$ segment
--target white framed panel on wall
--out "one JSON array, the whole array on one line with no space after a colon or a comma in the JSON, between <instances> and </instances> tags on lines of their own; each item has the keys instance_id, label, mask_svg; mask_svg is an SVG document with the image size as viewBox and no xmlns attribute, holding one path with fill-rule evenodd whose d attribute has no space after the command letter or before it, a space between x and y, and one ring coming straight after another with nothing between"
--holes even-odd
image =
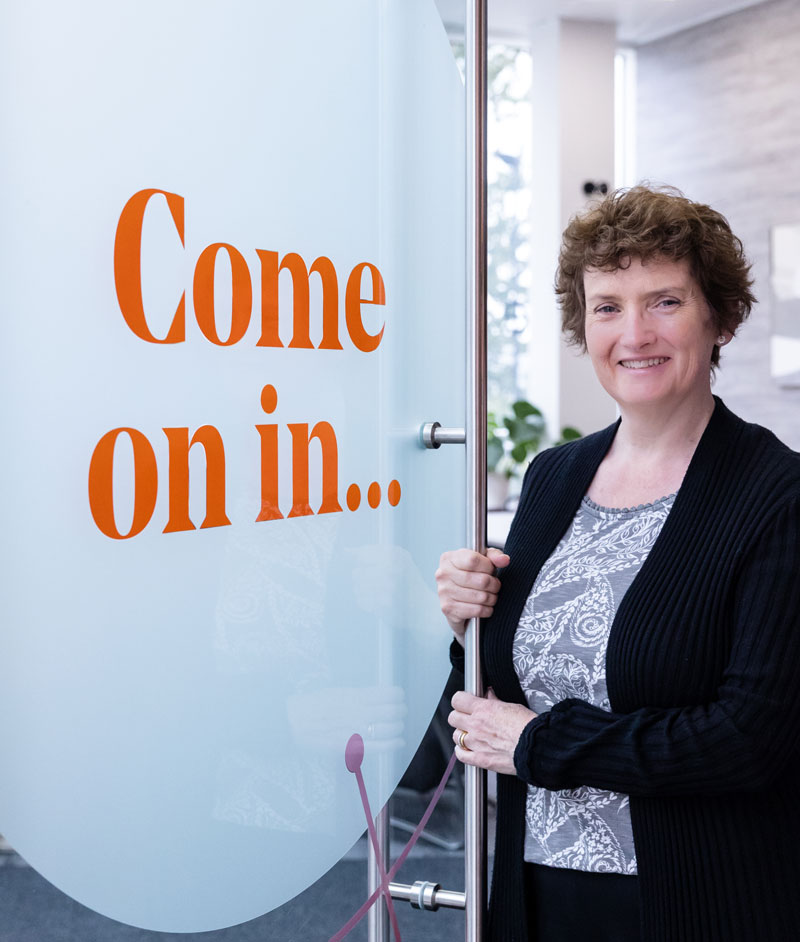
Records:
<instances>
[{"instance_id":1,"label":"white framed panel on wall","mask_svg":"<svg viewBox=\"0 0 800 942\"><path fill-rule=\"evenodd\" d=\"M0 830L31 864L66 894L117 920L160 931L204 931L243 922L285 903L330 868L364 829L364 811L344 750L354 733L365 739L363 774L373 810L381 806L415 753L450 668L432 577L441 548L463 542L464 456L460 447L425 452L416 439L422 422L464 425L464 89L433 0L341 0L337 2L35 2L4 5L0 21L3 332L3 617L0 701Z\"/></svg>"}]
</instances>

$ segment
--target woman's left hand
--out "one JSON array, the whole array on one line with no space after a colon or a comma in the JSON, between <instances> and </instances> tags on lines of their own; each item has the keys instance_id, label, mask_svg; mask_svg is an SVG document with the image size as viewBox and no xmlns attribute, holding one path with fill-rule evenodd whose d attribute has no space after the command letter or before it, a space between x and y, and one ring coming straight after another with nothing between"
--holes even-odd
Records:
<instances>
[{"instance_id":1,"label":"woman's left hand","mask_svg":"<svg viewBox=\"0 0 800 942\"><path fill-rule=\"evenodd\" d=\"M516 774L513 756L523 729L538 715L522 705L509 703L499 700L490 688L485 699L462 691L457 692L450 701L453 709L448 718L449 724L454 727L453 741L456 745L456 757L464 763L504 774Z\"/></svg>"}]
</instances>

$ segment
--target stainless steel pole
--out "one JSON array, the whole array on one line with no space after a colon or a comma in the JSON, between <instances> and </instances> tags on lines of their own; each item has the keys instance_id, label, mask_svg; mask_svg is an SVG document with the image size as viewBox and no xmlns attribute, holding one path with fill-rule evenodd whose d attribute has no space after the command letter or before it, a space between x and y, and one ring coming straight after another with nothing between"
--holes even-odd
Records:
<instances>
[{"instance_id":1,"label":"stainless steel pole","mask_svg":"<svg viewBox=\"0 0 800 942\"><path fill-rule=\"evenodd\" d=\"M486 312L487 207L486 187L487 35L487 0L466 0L465 84L466 88L467 172L466 216L467 224L467 399L467 534L470 548L485 553L486 537ZM486 904L486 773L467 765L465 780L465 844L466 942L483 942ZM475 619L467 626L465 684L467 692L483 695L479 651L480 620Z\"/></svg>"},{"instance_id":2,"label":"stainless steel pole","mask_svg":"<svg viewBox=\"0 0 800 942\"><path fill-rule=\"evenodd\" d=\"M368 924L368 942L388 942L390 935L390 926L388 909L384 897L380 896L367 914ZM388 801L375 818L375 825L378 841L380 856L384 872L388 872L390 865L389 861L390 819ZM368 840L368 894L370 895L380 886L380 863L371 841Z\"/></svg>"}]
</instances>

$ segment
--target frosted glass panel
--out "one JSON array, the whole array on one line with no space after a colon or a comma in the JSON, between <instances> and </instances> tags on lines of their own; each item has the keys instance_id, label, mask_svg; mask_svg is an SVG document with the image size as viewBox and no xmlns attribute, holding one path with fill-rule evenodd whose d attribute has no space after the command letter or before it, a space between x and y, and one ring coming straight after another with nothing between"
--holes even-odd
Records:
<instances>
[{"instance_id":1,"label":"frosted glass panel","mask_svg":"<svg viewBox=\"0 0 800 942\"><path fill-rule=\"evenodd\" d=\"M446 680L448 634L439 614L432 576L441 548L463 541L464 453L458 446L425 452L416 439L422 422L464 425L464 188L463 86L434 0L84 2L5 4L0 15L3 344L3 613L0 700L0 832L52 883L84 904L125 923L162 931L202 931L240 923L279 906L326 872L365 829L363 806L344 753L351 735L363 736L365 786L373 809L381 807L416 750Z\"/></svg>"}]
</instances>

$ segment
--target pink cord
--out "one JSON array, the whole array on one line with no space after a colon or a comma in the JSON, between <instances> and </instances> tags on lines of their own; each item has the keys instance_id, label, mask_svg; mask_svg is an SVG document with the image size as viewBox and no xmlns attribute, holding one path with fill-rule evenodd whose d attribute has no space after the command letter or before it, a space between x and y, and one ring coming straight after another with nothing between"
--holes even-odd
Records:
<instances>
[{"instance_id":1,"label":"pink cord","mask_svg":"<svg viewBox=\"0 0 800 942\"><path fill-rule=\"evenodd\" d=\"M380 868L381 883L344 926L328 942L339 942L351 932L381 895L385 896L395 936L397 942L402 942L388 886L390 882L405 861L424 829L442 794L456 762L456 756L453 754L425 812L404 849L386 875L384 869L361 770L364 751L363 739L356 733L348 742L345 752L345 760L348 770L355 773L361 797L370 836Z\"/></svg>"}]
</instances>

